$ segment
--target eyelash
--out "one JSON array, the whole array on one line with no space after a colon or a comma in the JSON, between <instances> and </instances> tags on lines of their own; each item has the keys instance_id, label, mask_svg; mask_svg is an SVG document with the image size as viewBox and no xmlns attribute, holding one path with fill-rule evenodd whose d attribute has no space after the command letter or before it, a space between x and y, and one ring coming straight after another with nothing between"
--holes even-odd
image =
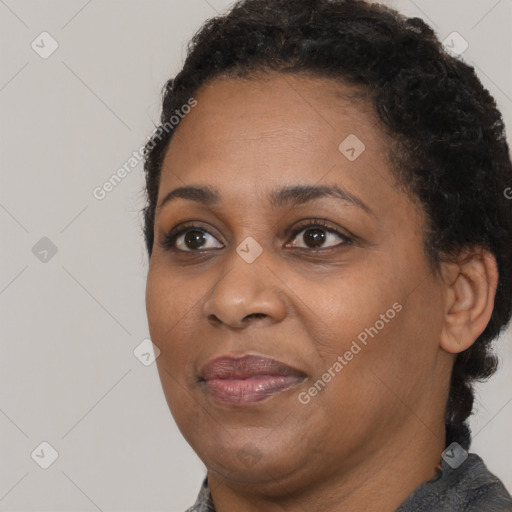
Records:
<instances>
[{"instance_id":1,"label":"eyelash","mask_svg":"<svg viewBox=\"0 0 512 512\"><path fill-rule=\"evenodd\" d=\"M295 249L305 249L310 252L313 251L326 251L335 249L345 245L352 245L353 241L350 237L329 226L323 219L313 219L295 228L289 235L289 238L293 240L300 233L308 229L319 228L330 233L332 233L340 237L343 240L337 245L325 248L314 248L298 247ZM173 229L167 234L161 244L164 249L184 253L197 253L209 251L213 249L193 249L186 251L176 248L174 244L177 238L186 233L193 230L202 232L214 237L210 232L192 223L189 223Z\"/></svg>"}]
</instances>

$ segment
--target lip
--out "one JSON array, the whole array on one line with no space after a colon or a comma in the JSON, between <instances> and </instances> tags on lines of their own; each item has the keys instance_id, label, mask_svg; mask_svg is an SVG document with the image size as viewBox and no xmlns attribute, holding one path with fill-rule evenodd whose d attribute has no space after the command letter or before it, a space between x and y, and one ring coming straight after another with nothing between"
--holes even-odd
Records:
<instances>
[{"instance_id":1,"label":"lip","mask_svg":"<svg viewBox=\"0 0 512 512\"><path fill-rule=\"evenodd\" d=\"M225 405L244 406L255 404L285 391L301 383L307 377L304 373L282 362L267 356L249 354L239 356L227 355L216 358L206 363L199 372L199 377L204 387L205 392L217 401Z\"/></svg>"}]
</instances>

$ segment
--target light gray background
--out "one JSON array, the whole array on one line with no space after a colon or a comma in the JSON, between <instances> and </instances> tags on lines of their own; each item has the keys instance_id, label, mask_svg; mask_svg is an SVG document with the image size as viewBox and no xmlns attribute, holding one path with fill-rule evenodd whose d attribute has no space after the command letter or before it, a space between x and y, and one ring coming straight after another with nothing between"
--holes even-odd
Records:
<instances>
[{"instance_id":1,"label":"light gray background","mask_svg":"<svg viewBox=\"0 0 512 512\"><path fill-rule=\"evenodd\" d=\"M93 198L92 190L106 181L142 145L160 116L160 87L181 65L185 44L202 22L231 3L223 0L28 1L0 0L0 136L2 185L0 189L1 260L0 279L0 316L2 339L0 402L0 510L133 510L181 512L194 501L205 470L175 426L164 399L155 365L144 366L132 352L148 335L144 299L147 262L141 232L141 219L143 174L141 163L102 201ZM433 25L442 39L457 30L470 45L462 58L475 65L481 79L495 97L510 128L512 120L512 50L511 39L512 1L463 0L453 1L402 0L390 3L406 14L423 17ZM512 491L512 343L510 331L496 344L503 363L498 375L478 390L477 414L471 421L476 436L471 450L479 454ZM42 469L30 456L43 440L49 442L60 455L48 469ZM42 59L30 45L45 30L60 44L50 58ZM43 236L54 242L59 252L42 263L31 250Z\"/></svg>"}]
</instances>

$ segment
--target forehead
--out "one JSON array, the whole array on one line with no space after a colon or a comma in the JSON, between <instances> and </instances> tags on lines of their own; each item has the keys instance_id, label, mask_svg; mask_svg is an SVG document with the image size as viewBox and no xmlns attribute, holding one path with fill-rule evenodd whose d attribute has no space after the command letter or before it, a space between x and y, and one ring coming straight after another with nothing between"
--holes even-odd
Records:
<instances>
[{"instance_id":1,"label":"forehead","mask_svg":"<svg viewBox=\"0 0 512 512\"><path fill-rule=\"evenodd\" d=\"M360 181L373 177L372 165L378 165L384 173L386 166L386 142L369 101L363 98L360 91L333 79L298 75L287 75L274 73L257 79L218 78L196 92L197 105L181 122L174 134L164 160L161 179L162 186L207 180L210 184L238 185L257 182L283 184L320 182L328 173L330 181L345 174L344 180L350 181L357 176ZM335 168L340 172L330 173Z\"/></svg>"}]
</instances>

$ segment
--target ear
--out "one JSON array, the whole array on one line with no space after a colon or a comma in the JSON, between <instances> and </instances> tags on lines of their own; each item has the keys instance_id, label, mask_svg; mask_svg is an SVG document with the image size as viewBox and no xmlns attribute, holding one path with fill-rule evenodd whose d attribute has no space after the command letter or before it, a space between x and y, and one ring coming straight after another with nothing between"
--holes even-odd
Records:
<instances>
[{"instance_id":1,"label":"ear","mask_svg":"<svg viewBox=\"0 0 512 512\"><path fill-rule=\"evenodd\" d=\"M470 347L487 326L492 314L498 279L498 272L496 260L490 252L480 247L466 247L458 255L455 261L442 263L442 274L445 284L445 299L444 322L441 337L441 348L450 353L459 353Z\"/></svg>"}]
</instances>

